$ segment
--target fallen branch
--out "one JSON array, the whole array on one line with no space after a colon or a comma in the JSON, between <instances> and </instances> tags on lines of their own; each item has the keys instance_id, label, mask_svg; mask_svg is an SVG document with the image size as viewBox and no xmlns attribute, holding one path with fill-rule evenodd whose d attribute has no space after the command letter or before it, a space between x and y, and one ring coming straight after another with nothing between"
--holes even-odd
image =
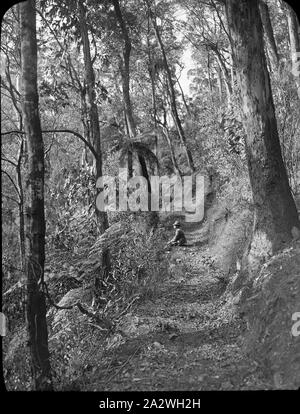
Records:
<instances>
[{"instance_id":1,"label":"fallen branch","mask_svg":"<svg viewBox=\"0 0 300 414\"><path fill-rule=\"evenodd\" d=\"M63 306L57 305L51 297L46 282L42 282L42 285L44 289L44 292L49 301L50 304L55 308L59 310L70 310L75 308L76 307L78 308L80 312L86 315L91 318L96 322L100 324L104 325L105 328L103 330L111 331L112 330L114 326L112 322L105 318L101 318L93 313L87 310L79 301L71 305L67 306Z\"/></svg>"}]
</instances>

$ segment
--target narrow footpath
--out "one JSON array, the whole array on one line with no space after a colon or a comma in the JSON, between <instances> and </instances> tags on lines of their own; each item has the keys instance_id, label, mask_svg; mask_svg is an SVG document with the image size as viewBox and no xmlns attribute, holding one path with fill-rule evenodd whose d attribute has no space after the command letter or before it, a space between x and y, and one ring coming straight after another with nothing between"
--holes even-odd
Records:
<instances>
[{"instance_id":1,"label":"narrow footpath","mask_svg":"<svg viewBox=\"0 0 300 414\"><path fill-rule=\"evenodd\" d=\"M175 390L249 390L270 389L271 385L265 379L258 365L243 354L241 346L245 327L243 322L233 311L222 295L225 288L224 283L216 278L212 269L208 267L203 259L209 254L208 246L197 242L201 229L194 228L186 231L189 247L174 248L168 253L169 267L169 276L163 280L154 299L137 306L125 319L123 328L126 332L126 337L118 335L113 338L110 349L106 353L92 378L86 383L86 389L101 391L150 391Z\"/></svg>"}]
</instances>

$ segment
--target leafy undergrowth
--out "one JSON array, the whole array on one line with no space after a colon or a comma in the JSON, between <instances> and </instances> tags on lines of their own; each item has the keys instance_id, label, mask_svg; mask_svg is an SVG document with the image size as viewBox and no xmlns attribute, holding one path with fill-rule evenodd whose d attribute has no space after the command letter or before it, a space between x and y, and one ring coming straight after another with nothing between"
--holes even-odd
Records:
<instances>
[{"instance_id":1,"label":"leafy undergrowth","mask_svg":"<svg viewBox=\"0 0 300 414\"><path fill-rule=\"evenodd\" d=\"M93 344L89 347L93 357L86 365L85 369L66 389L74 389L101 391L132 390L233 390L272 389L272 384L267 381L257 363L242 353L242 344L245 327L244 323L234 311L223 295L225 288L224 283L216 277L213 270L201 259L208 254L206 246L191 245L183 248L174 248L170 253L166 252L169 264L169 275L161 275L161 282L157 288L156 295L143 301L123 317L119 331L106 339L106 348L97 348L97 337L93 338ZM195 229L192 235L195 239ZM187 231L188 240L190 235Z\"/></svg>"},{"instance_id":2,"label":"leafy undergrowth","mask_svg":"<svg viewBox=\"0 0 300 414\"><path fill-rule=\"evenodd\" d=\"M45 273L47 306L48 339L55 390L75 387L76 381L96 366L102 358L103 351L109 346L112 334L119 330L119 320L128 313L133 305L156 296L156 288L159 284L160 274L167 274L167 262L163 256L163 247L166 243L164 230L158 225L154 233L150 215L134 214L123 218L118 222L113 223L102 236L92 238L87 231L85 237L80 237L71 249L53 249L48 252ZM26 333L23 321L19 321L20 329L11 329L5 340L4 359L6 387L10 390L30 390L29 358L23 355L28 356ZM112 265L111 272L104 275L101 272L103 250L109 248ZM93 300L95 277L99 278L98 292L99 296L97 304ZM15 298L16 288L6 295ZM56 309L54 303L64 309Z\"/></svg>"}]
</instances>

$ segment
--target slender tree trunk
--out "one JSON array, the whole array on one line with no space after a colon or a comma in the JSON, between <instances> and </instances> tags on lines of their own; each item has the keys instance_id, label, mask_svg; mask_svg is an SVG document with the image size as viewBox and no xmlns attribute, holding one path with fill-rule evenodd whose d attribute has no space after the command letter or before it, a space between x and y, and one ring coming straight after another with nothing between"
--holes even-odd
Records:
<instances>
[{"instance_id":1,"label":"slender tree trunk","mask_svg":"<svg viewBox=\"0 0 300 414\"><path fill-rule=\"evenodd\" d=\"M182 100L184 104L185 108L187 112L188 117L192 116L191 115L191 113L185 97L184 92L182 88L181 83L180 84L179 79L176 80L178 86L180 90Z\"/></svg>"},{"instance_id":2,"label":"slender tree trunk","mask_svg":"<svg viewBox=\"0 0 300 414\"><path fill-rule=\"evenodd\" d=\"M18 190L19 190L19 200L18 204L19 216L19 239L20 247L21 269L25 269L26 258L25 243L25 232L24 209L24 196L22 178L21 168L23 155L24 143L23 137L22 137L18 156L18 160L16 170Z\"/></svg>"},{"instance_id":3,"label":"slender tree trunk","mask_svg":"<svg viewBox=\"0 0 300 414\"><path fill-rule=\"evenodd\" d=\"M179 117L177 109L175 90L174 87L171 73L164 47L156 21L156 19L151 9L148 0L147 3L150 15L154 30L155 30L156 36L158 42L162 53L168 82L171 105L172 115L183 147L185 152L189 168L190 168L193 173L195 170L194 164L191 152L188 147L182 124Z\"/></svg>"},{"instance_id":4,"label":"slender tree trunk","mask_svg":"<svg viewBox=\"0 0 300 414\"><path fill-rule=\"evenodd\" d=\"M288 4L286 4L289 35L290 43L290 50L292 65L293 74L294 76L299 98L300 100L300 28L296 13L294 11Z\"/></svg>"},{"instance_id":5,"label":"slender tree trunk","mask_svg":"<svg viewBox=\"0 0 300 414\"><path fill-rule=\"evenodd\" d=\"M26 181L26 241L27 245L26 256L27 293L26 316L29 335L29 343L31 359L31 366L34 385L34 390L52 390L52 382L49 358L47 325L46 320L46 306L44 293L41 287L44 276L45 246L44 186L44 149L39 114L37 83L37 50L35 4L35 0L28 0L19 4L20 10L21 36L21 54L22 88L23 101L22 106L23 118L28 147L28 173Z\"/></svg>"},{"instance_id":6,"label":"slender tree trunk","mask_svg":"<svg viewBox=\"0 0 300 414\"><path fill-rule=\"evenodd\" d=\"M131 46L131 42L125 21L124 21L121 9L120 10L119 0L112 0L117 20L121 29L123 41L124 43L122 57L120 61L120 68L122 80L123 97L125 112L125 116L129 134L132 139L136 136L136 127L133 114L130 95L130 60Z\"/></svg>"},{"instance_id":7,"label":"slender tree trunk","mask_svg":"<svg viewBox=\"0 0 300 414\"><path fill-rule=\"evenodd\" d=\"M209 50L207 50L207 66L208 82L209 86L210 96L212 96L212 89L211 76L211 72L210 55Z\"/></svg>"},{"instance_id":8,"label":"slender tree trunk","mask_svg":"<svg viewBox=\"0 0 300 414\"><path fill-rule=\"evenodd\" d=\"M122 85L123 97L125 109L125 117L128 130L128 131L130 138L134 138L136 135L136 127L134 119L133 114L130 96L130 89L129 58L129 54L126 53L124 57L124 63L121 67Z\"/></svg>"},{"instance_id":9,"label":"slender tree trunk","mask_svg":"<svg viewBox=\"0 0 300 414\"><path fill-rule=\"evenodd\" d=\"M166 139L170 150L171 158L174 170L177 175L181 177L182 176L182 172L181 172L177 162L173 145L168 128L165 125L163 128L164 135Z\"/></svg>"},{"instance_id":10,"label":"slender tree trunk","mask_svg":"<svg viewBox=\"0 0 300 414\"><path fill-rule=\"evenodd\" d=\"M91 141L96 152L97 156L95 160L96 180L102 176L102 158L101 143L100 128L98 114L98 110L96 102L95 85L95 78L92 59L91 60L90 45L88 34L88 29L86 23L86 19L85 10L82 2L80 0L78 4L79 10L80 27L83 44L84 65L85 73L85 78L87 90L87 107L89 116L90 126ZM101 286L101 281L105 279L111 269L111 263L109 250L105 249L102 254L102 266L100 274L95 278L94 287L94 303L97 307L99 295L99 291ZM97 218L99 235L103 234L108 227L108 220L107 213L98 210L95 203L95 209Z\"/></svg>"},{"instance_id":11,"label":"slender tree trunk","mask_svg":"<svg viewBox=\"0 0 300 414\"><path fill-rule=\"evenodd\" d=\"M156 132L157 130L157 110L156 106L155 87L155 83L154 79L150 73L151 81L152 99L153 114L154 122L155 135L154 136L154 151L153 151L156 156L158 155L158 137Z\"/></svg>"},{"instance_id":12,"label":"slender tree trunk","mask_svg":"<svg viewBox=\"0 0 300 414\"><path fill-rule=\"evenodd\" d=\"M149 74L151 83L151 92L152 100L153 116L155 133L154 138L154 151L153 151L156 156L158 155L158 139L156 131L157 129L157 113L156 98L155 77L155 69L153 63L151 47L150 40L150 16L148 15L147 23L148 23L147 41L148 61Z\"/></svg>"},{"instance_id":13,"label":"slender tree trunk","mask_svg":"<svg viewBox=\"0 0 300 414\"><path fill-rule=\"evenodd\" d=\"M265 36L267 48L268 53L273 70L277 70L279 63L279 57L277 49L276 43L272 26L269 12L269 8L267 4L264 0L260 0L259 3L260 14L263 26L263 29Z\"/></svg>"},{"instance_id":14,"label":"slender tree trunk","mask_svg":"<svg viewBox=\"0 0 300 414\"><path fill-rule=\"evenodd\" d=\"M93 145L91 141L90 132L90 125L87 106L86 97L86 90L84 86L82 86L80 91L81 105L81 120L83 127L84 135L89 143ZM86 167L87 166L89 162L88 155L88 149L86 145L85 145L82 152L81 163L81 167Z\"/></svg>"},{"instance_id":15,"label":"slender tree trunk","mask_svg":"<svg viewBox=\"0 0 300 414\"><path fill-rule=\"evenodd\" d=\"M223 75L223 77L225 84L227 95L227 100L229 104L231 101L232 91L232 87L231 78L228 70L219 51L216 48L212 50L214 50L218 65Z\"/></svg>"},{"instance_id":16,"label":"slender tree trunk","mask_svg":"<svg viewBox=\"0 0 300 414\"><path fill-rule=\"evenodd\" d=\"M166 115L166 111L163 107L164 123L160 122L161 126L163 130L163 133L165 137L169 147L170 151L171 158L174 170L176 174L180 177L182 177L182 173L178 165L176 158L173 144L170 135L167 123Z\"/></svg>"},{"instance_id":17,"label":"slender tree trunk","mask_svg":"<svg viewBox=\"0 0 300 414\"><path fill-rule=\"evenodd\" d=\"M220 102L222 102L222 97L223 93L222 82L221 69L219 63L217 63L216 68L217 77L218 87Z\"/></svg>"},{"instance_id":18,"label":"slender tree trunk","mask_svg":"<svg viewBox=\"0 0 300 414\"><path fill-rule=\"evenodd\" d=\"M22 177L22 162L25 154L24 153L25 141L22 136L18 155L18 159L16 169L17 182L19 193L19 201L18 205L19 219L19 237L20 249L21 269L25 269L26 258L25 237L25 231L24 208L24 195ZM20 107L20 110L16 110L16 116L19 117L19 130L23 132L23 119L22 110ZM21 96L21 80L20 76L17 76L16 81L16 89ZM19 6L18 4L17 12L19 17ZM18 19L17 23L20 24L20 20ZM14 99L16 100L16 96Z\"/></svg>"},{"instance_id":19,"label":"slender tree trunk","mask_svg":"<svg viewBox=\"0 0 300 414\"><path fill-rule=\"evenodd\" d=\"M123 50L120 67L122 80L123 98L125 110L125 119L128 131L129 137L134 139L136 136L136 127L134 119L130 95L130 65L131 43L126 23L123 17L119 2L119 0L112 0L117 20L121 30L124 45L123 46ZM148 199L150 207L151 205L151 188L145 161L142 157L137 154L136 158L141 170L143 176L147 179L148 183L149 196ZM128 153L128 171L129 179L132 175L133 171L133 159L134 155L130 150ZM157 216L156 212L152 212L150 217ZM154 145L157 146L157 141ZM155 94L154 99L155 101Z\"/></svg>"},{"instance_id":20,"label":"slender tree trunk","mask_svg":"<svg viewBox=\"0 0 300 414\"><path fill-rule=\"evenodd\" d=\"M83 44L84 65L86 86L87 90L87 107L89 116L91 140L93 146L97 154L96 161L95 159L96 180L102 176L102 158L101 143L100 128L98 116L98 111L96 102L95 85L95 79L93 65L91 57L87 26L86 23L85 9L81 0L78 4L79 10L80 27ZM95 206L99 229L99 233L102 234L108 227L107 212L100 212Z\"/></svg>"},{"instance_id":21,"label":"slender tree trunk","mask_svg":"<svg viewBox=\"0 0 300 414\"><path fill-rule=\"evenodd\" d=\"M245 130L247 135L245 144L250 178L255 208L254 231L247 262L252 269L291 239L293 227L300 228L296 207L290 189L287 174L282 158L269 75L266 63L263 46L263 35L257 0L227 0L226 9L233 45L233 58L239 90Z\"/></svg>"}]
</instances>

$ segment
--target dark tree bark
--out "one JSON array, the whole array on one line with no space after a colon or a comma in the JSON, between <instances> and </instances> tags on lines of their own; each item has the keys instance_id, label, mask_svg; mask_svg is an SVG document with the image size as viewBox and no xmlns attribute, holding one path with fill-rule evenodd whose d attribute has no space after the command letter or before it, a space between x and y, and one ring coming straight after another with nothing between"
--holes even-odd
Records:
<instances>
[{"instance_id":1,"label":"dark tree bark","mask_svg":"<svg viewBox=\"0 0 300 414\"><path fill-rule=\"evenodd\" d=\"M273 70L277 70L279 63L279 57L278 53L272 25L269 12L269 8L267 4L264 0L260 0L259 2L259 6L261 18L263 26L263 29L265 36L267 48L267 51L270 58L271 66Z\"/></svg>"},{"instance_id":2,"label":"dark tree bark","mask_svg":"<svg viewBox=\"0 0 300 414\"><path fill-rule=\"evenodd\" d=\"M175 91L173 83L171 71L168 62L164 47L156 21L156 18L151 9L150 4L148 0L146 0L150 16L156 36L158 43L160 47L163 58L165 68L167 77L171 104L171 109L173 118L183 147L185 152L189 168L194 172L195 168L191 152L187 144L186 139L182 125L181 121L178 114L177 107Z\"/></svg>"},{"instance_id":3,"label":"dark tree bark","mask_svg":"<svg viewBox=\"0 0 300 414\"><path fill-rule=\"evenodd\" d=\"M35 0L29 0L20 4L21 42L22 96L23 94L22 110L28 150L28 174L26 178L26 207L25 211L26 223L26 266L27 288L26 317L29 336L29 344L31 359L32 376L35 390L52 390L52 382L49 358L45 295L41 287L44 275L45 247L44 186L44 149L39 115L37 81L37 50L35 4Z\"/></svg>"},{"instance_id":4,"label":"dark tree bark","mask_svg":"<svg viewBox=\"0 0 300 414\"><path fill-rule=\"evenodd\" d=\"M123 18L122 12L120 7L119 0L112 0L117 20L120 27L124 44L123 48L123 52L120 61L120 68L122 80L122 85L125 117L129 135L133 139L136 135L136 129L131 102L130 93L130 62L131 46L131 42L126 24Z\"/></svg>"},{"instance_id":5,"label":"dark tree bark","mask_svg":"<svg viewBox=\"0 0 300 414\"><path fill-rule=\"evenodd\" d=\"M269 75L264 54L262 24L260 18L258 0L228 0L226 4L226 11L233 44L233 58L240 97L244 125L247 136L245 144L255 209L254 231L248 257L250 267L254 267L260 262L280 248L292 238L292 227L300 228L296 207L290 189L287 174L282 158Z\"/></svg>"}]
</instances>

